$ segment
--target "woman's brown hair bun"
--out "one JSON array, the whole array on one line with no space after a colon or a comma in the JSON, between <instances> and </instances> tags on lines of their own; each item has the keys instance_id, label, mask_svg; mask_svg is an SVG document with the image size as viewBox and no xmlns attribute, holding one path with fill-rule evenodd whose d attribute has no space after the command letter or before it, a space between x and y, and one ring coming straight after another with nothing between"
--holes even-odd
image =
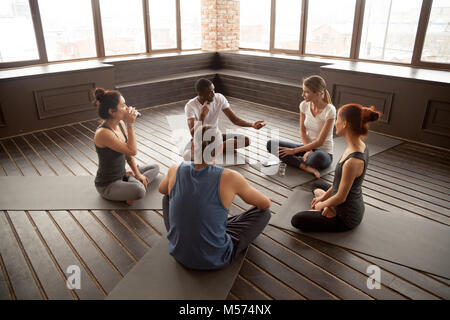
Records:
<instances>
[{"instance_id":1,"label":"woman's brown hair bun","mask_svg":"<svg viewBox=\"0 0 450 320\"><path fill-rule=\"evenodd\" d=\"M381 114L380 112L376 111L374 106L367 108L359 104L352 103L342 106L339 110L339 115L343 120L347 121L350 127L354 133L359 135L366 136L368 132L368 122L376 121L380 118Z\"/></svg>"},{"instance_id":2,"label":"woman's brown hair bun","mask_svg":"<svg viewBox=\"0 0 450 320\"><path fill-rule=\"evenodd\" d=\"M121 95L117 90L106 90L102 88L97 88L93 90L94 101L93 102L97 106L99 117L106 120L110 118L109 110L117 111L117 107L120 101Z\"/></svg>"},{"instance_id":3,"label":"woman's brown hair bun","mask_svg":"<svg viewBox=\"0 0 450 320\"><path fill-rule=\"evenodd\" d=\"M96 88L94 92L95 100L97 100L99 102L104 98L106 91L102 88Z\"/></svg>"},{"instance_id":4,"label":"woman's brown hair bun","mask_svg":"<svg viewBox=\"0 0 450 320\"><path fill-rule=\"evenodd\" d=\"M370 106L372 107L362 109L362 113L361 118L362 116L362 122L364 123L376 121L380 118L381 115L380 112L376 111L374 106Z\"/></svg>"}]
</instances>

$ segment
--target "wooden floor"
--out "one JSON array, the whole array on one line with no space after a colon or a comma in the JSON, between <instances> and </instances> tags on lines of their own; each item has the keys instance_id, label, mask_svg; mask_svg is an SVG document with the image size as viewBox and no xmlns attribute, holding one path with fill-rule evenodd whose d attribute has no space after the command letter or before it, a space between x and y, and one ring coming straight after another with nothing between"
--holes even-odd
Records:
<instances>
[{"instance_id":1,"label":"wooden floor","mask_svg":"<svg viewBox=\"0 0 450 320\"><path fill-rule=\"evenodd\" d=\"M161 211L96 211L62 211L28 212L0 211L0 299L102 299L134 265L165 233ZM250 247L242 268L228 296L230 299L450 299L450 281L299 235L268 226ZM410 143L405 143L371 158L363 189L366 205L383 209L422 216L450 227L450 153ZM9 176L52 175L96 175L97 159L92 138L99 121L93 120L41 132L0 140L0 174ZM155 162L159 164L163 173L180 159L173 143L165 116L183 114L184 102L146 109L135 125L138 142L137 164ZM230 98L232 109L245 119L252 120L265 119L270 128L279 128L281 140L298 141L298 115L236 99ZM234 168L244 175L254 187L271 198L273 214L280 214L280 206L293 191L269 179L247 165ZM65 284L68 265L78 265L81 269L81 290L68 290ZM367 267L373 263L381 267L381 290L367 289ZM254 154L265 149L264 141L258 139L253 128L246 131L252 139L250 150ZM232 215L244 210L248 207L241 199L235 199L231 209ZM224 128L234 128L226 118L221 118ZM334 177L331 173L323 178L331 182Z\"/></svg>"}]
</instances>

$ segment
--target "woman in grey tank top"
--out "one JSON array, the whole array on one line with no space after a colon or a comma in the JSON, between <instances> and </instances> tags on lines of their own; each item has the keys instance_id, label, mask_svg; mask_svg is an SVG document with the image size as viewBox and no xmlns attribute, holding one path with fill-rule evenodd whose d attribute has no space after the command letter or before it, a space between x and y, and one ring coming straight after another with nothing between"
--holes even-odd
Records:
<instances>
[{"instance_id":1,"label":"woman in grey tank top","mask_svg":"<svg viewBox=\"0 0 450 320\"><path fill-rule=\"evenodd\" d=\"M139 114L135 109L126 105L125 100L119 92L114 90L105 90L101 88L97 88L94 93L99 115L104 121L97 129L95 133L94 141L99 161L99 167L95 179L95 185L98 192L105 198L110 200L125 201L130 205L145 195L148 184L159 174L159 166L154 164L141 167L136 164L134 157L137 152L137 148L136 139L133 126L136 119ZM125 162L128 163L132 171L126 172L125 167ZM127 133L125 131L124 127L126 127Z\"/></svg>"},{"instance_id":2,"label":"woman in grey tank top","mask_svg":"<svg viewBox=\"0 0 450 320\"><path fill-rule=\"evenodd\" d=\"M367 147L363 141L368 132L368 122L377 121L381 113L375 111L374 107L366 108L357 104L346 104L339 109L335 126L337 135L344 137L347 143L347 147L335 168L334 182L332 186L320 180L313 184L313 192L315 196L311 204L312 210L300 212L294 215L291 222L294 227L307 231L345 231L354 228L359 225L362 220L364 212L364 203L361 189L368 163L369 155Z\"/></svg>"}]
</instances>

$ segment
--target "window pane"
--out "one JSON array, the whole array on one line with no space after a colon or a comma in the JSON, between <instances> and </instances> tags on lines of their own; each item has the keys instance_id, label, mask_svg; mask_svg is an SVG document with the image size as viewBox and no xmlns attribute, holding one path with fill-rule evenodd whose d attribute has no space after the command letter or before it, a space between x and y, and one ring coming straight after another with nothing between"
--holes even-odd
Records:
<instances>
[{"instance_id":1,"label":"window pane","mask_svg":"<svg viewBox=\"0 0 450 320\"><path fill-rule=\"evenodd\" d=\"M176 11L175 0L149 0L150 21L151 31L151 44L153 50L164 49L172 49L177 47L176 30Z\"/></svg>"},{"instance_id":2,"label":"window pane","mask_svg":"<svg viewBox=\"0 0 450 320\"><path fill-rule=\"evenodd\" d=\"M360 52L359 57L363 59L367 59L407 63L411 63L412 56L419 18L422 4L422 0L366 0L364 17L361 40Z\"/></svg>"},{"instance_id":3,"label":"window pane","mask_svg":"<svg viewBox=\"0 0 450 320\"><path fill-rule=\"evenodd\" d=\"M201 0L180 0L181 20L182 49L197 49L201 48Z\"/></svg>"},{"instance_id":4,"label":"window pane","mask_svg":"<svg viewBox=\"0 0 450 320\"><path fill-rule=\"evenodd\" d=\"M269 50L270 44L270 24L271 4L271 0L240 0L240 47L247 48Z\"/></svg>"},{"instance_id":5,"label":"window pane","mask_svg":"<svg viewBox=\"0 0 450 320\"><path fill-rule=\"evenodd\" d=\"M96 49L91 2L90 0L79 0L75 1L69 0L38 0L48 58L51 61L96 57Z\"/></svg>"},{"instance_id":6,"label":"window pane","mask_svg":"<svg viewBox=\"0 0 450 320\"><path fill-rule=\"evenodd\" d=\"M28 0L2 0L0 3L0 62L22 61L39 59L39 57L32 20Z\"/></svg>"},{"instance_id":7,"label":"window pane","mask_svg":"<svg viewBox=\"0 0 450 320\"><path fill-rule=\"evenodd\" d=\"M100 4L105 51L106 56L124 54L141 53L146 51L145 42L145 36L142 0L101 0Z\"/></svg>"},{"instance_id":8,"label":"window pane","mask_svg":"<svg viewBox=\"0 0 450 320\"><path fill-rule=\"evenodd\" d=\"M350 56L351 41L354 21L355 9L355 0L342 0L338 1L332 0L314 0L309 2L308 9L306 46L305 49L306 53L313 54L347 57Z\"/></svg>"},{"instance_id":9,"label":"window pane","mask_svg":"<svg viewBox=\"0 0 450 320\"><path fill-rule=\"evenodd\" d=\"M428 26L421 60L424 61L444 63L450 63L450 0L434 0L433 3Z\"/></svg>"},{"instance_id":10,"label":"window pane","mask_svg":"<svg viewBox=\"0 0 450 320\"><path fill-rule=\"evenodd\" d=\"M302 0L276 0L276 12L275 35L275 40L274 47L280 49L299 50L300 25L300 21Z\"/></svg>"}]
</instances>

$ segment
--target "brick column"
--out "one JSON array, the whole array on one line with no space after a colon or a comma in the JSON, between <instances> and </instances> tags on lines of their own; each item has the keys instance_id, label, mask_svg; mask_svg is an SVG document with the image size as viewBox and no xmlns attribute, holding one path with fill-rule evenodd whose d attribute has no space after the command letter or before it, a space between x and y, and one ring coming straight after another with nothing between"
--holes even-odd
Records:
<instances>
[{"instance_id":1,"label":"brick column","mask_svg":"<svg viewBox=\"0 0 450 320\"><path fill-rule=\"evenodd\" d=\"M239 50L240 25L240 0L202 0L202 49L212 51Z\"/></svg>"}]
</instances>

